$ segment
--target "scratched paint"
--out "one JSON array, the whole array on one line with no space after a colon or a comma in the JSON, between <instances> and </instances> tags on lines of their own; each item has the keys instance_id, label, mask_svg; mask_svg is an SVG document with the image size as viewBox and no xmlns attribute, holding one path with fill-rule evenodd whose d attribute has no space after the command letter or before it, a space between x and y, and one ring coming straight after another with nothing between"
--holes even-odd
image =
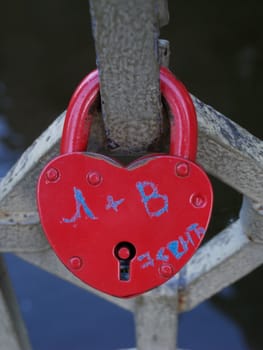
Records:
<instances>
[{"instance_id":1,"label":"scratched paint","mask_svg":"<svg viewBox=\"0 0 263 350\"><path fill-rule=\"evenodd\" d=\"M110 195L108 196L107 197L107 203L105 209L106 207L106 211L107 210L113 209L115 212L118 212L119 206L123 203L125 199L123 198L120 199L115 201L113 198L114 197Z\"/></svg>"},{"instance_id":2,"label":"scratched paint","mask_svg":"<svg viewBox=\"0 0 263 350\"><path fill-rule=\"evenodd\" d=\"M149 251L137 257L138 262L144 262L141 266L142 270L151 266L154 267L156 261L160 261L169 262L171 254L176 260L180 260L189 250L189 247L192 246L193 248L197 245L194 241L192 236L193 234L197 237L199 242L206 230L197 223L194 223L187 227L184 235L179 236L177 240L171 241L165 247L161 247L157 252L154 260ZM170 255L165 254L165 252L170 252Z\"/></svg>"},{"instance_id":3,"label":"scratched paint","mask_svg":"<svg viewBox=\"0 0 263 350\"><path fill-rule=\"evenodd\" d=\"M142 202L147 213L149 217L159 217L165 213L166 212L168 212L168 196L164 194L159 194L158 191L157 186L152 182L148 181L145 181L141 182L137 182L136 185L137 189L139 192L141 196ZM156 211L151 211L149 207L149 202L154 199L161 199L163 202L163 207ZM145 192L145 187L150 187L152 191L148 196Z\"/></svg>"},{"instance_id":4,"label":"scratched paint","mask_svg":"<svg viewBox=\"0 0 263 350\"><path fill-rule=\"evenodd\" d=\"M82 207L85 213L89 218L93 220L97 220L98 219L94 214L90 208L89 208L83 195L81 190L74 187L73 189L76 206L76 210L74 215L70 218L64 218L62 219L64 223L74 223L79 219L81 218L81 209Z\"/></svg>"}]
</instances>

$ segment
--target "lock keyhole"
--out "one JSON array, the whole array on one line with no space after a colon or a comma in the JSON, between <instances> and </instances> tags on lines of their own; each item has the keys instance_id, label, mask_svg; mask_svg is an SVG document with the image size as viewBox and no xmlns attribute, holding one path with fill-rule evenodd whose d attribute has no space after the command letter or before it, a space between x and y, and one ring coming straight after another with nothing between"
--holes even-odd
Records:
<instances>
[{"instance_id":1,"label":"lock keyhole","mask_svg":"<svg viewBox=\"0 0 263 350\"><path fill-rule=\"evenodd\" d=\"M130 279L130 263L136 254L136 250L134 245L132 243L128 242L121 242L115 247L114 252L114 256L118 259L119 263L119 279L122 281L129 281Z\"/></svg>"}]
</instances>

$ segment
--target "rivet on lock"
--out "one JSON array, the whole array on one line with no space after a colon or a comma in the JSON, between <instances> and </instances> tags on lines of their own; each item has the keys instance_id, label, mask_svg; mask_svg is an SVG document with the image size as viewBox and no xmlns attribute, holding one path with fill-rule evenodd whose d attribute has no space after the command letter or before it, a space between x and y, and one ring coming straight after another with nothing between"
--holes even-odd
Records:
<instances>
[{"instance_id":1,"label":"rivet on lock","mask_svg":"<svg viewBox=\"0 0 263 350\"><path fill-rule=\"evenodd\" d=\"M94 71L83 80L72 97L65 119L61 147L61 154L46 165L39 178L37 192L37 199L40 218L45 234L56 254L65 266L77 277L89 285L101 291L117 297L129 297L138 295L158 286L170 279L187 263L197 249L204 237L211 215L213 196L211 184L206 174L195 162L197 146L197 125L195 109L186 88L165 67L160 70L160 89L172 113L169 155L152 155L138 159L126 167L111 158L98 154L86 152L92 118L90 110L99 93L98 71Z\"/></svg>"}]
</instances>

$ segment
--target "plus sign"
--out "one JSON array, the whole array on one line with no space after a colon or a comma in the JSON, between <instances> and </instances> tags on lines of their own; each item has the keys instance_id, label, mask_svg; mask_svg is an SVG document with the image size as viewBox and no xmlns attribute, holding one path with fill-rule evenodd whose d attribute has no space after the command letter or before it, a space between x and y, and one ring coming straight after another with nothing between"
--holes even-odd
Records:
<instances>
[{"instance_id":1,"label":"plus sign","mask_svg":"<svg viewBox=\"0 0 263 350\"><path fill-rule=\"evenodd\" d=\"M119 205L123 203L124 202L124 198L123 198L119 200L115 201L112 196L107 196L107 201L106 210L108 210L112 209L116 212L118 212L118 209Z\"/></svg>"}]
</instances>

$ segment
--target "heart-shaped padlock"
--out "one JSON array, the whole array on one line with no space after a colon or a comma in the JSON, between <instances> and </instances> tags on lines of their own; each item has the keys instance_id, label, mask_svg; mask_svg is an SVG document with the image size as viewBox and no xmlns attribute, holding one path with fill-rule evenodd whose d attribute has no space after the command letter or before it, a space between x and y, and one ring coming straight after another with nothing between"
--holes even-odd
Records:
<instances>
[{"instance_id":1,"label":"heart-shaped padlock","mask_svg":"<svg viewBox=\"0 0 263 350\"><path fill-rule=\"evenodd\" d=\"M187 89L165 68L160 69L160 84L161 92L170 107L173 118L171 122L170 155L153 155L141 158L126 167L105 156L91 153L84 153L87 147L91 118L90 109L99 92L98 72L94 71L84 79L72 97L66 116L62 138L61 155L49 162L39 177L37 195L38 206L41 222L50 244L61 261L75 276L96 289L118 297L134 296L147 291L164 283L182 268L195 252L203 238L210 219L213 197L211 185L205 172L195 163L197 136L197 126L195 110Z\"/></svg>"}]
</instances>

